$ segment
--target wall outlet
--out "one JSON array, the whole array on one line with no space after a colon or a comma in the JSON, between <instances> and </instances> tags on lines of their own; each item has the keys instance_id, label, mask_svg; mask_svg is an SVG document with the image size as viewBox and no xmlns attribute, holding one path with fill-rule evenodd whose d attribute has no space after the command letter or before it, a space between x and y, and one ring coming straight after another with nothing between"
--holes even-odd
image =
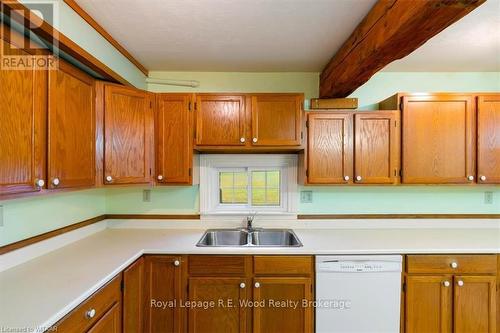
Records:
<instances>
[{"instance_id":1,"label":"wall outlet","mask_svg":"<svg viewBox=\"0 0 500 333\"><path fill-rule=\"evenodd\" d=\"M484 203L487 204L493 204L494 199L493 196L493 192L491 192L487 191L489 192L484 192Z\"/></svg>"},{"instance_id":2,"label":"wall outlet","mask_svg":"<svg viewBox=\"0 0 500 333\"><path fill-rule=\"evenodd\" d=\"M313 192L311 191L301 191L300 194L300 199L301 203L312 203L313 199Z\"/></svg>"},{"instance_id":3,"label":"wall outlet","mask_svg":"<svg viewBox=\"0 0 500 333\"><path fill-rule=\"evenodd\" d=\"M150 189L147 189L143 190L143 202L151 202L151 191Z\"/></svg>"}]
</instances>

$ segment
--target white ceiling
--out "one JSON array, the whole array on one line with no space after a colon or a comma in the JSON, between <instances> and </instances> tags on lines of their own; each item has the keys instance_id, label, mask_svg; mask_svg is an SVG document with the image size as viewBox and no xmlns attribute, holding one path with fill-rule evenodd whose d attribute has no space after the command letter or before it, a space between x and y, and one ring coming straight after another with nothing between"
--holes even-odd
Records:
<instances>
[{"instance_id":1,"label":"white ceiling","mask_svg":"<svg viewBox=\"0 0 500 333\"><path fill-rule=\"evenodd\" d=\"M395 72L408 71L460 72L477 71L493 71L500 72L500 0L488 0L470 13L444 30L405 58L395 61L382 70Z\"/></svg>"},{"instance_id":2,"label":"white ceiling","mask_svg":"<svg viewBox=\"0 0 500 333\"><path fill-rule=\"evenodd\" d=\"M77 0L78 4L86 11L149 70L192 71L250 71L254 72L303 71L320 71L372 7L376 0Z\"/></svg>"},{"instance_id":3,"label":"white ceiling","mask_svg":"<svg viewBox=\"0 0 500 333\"><path fill-rule=\"evenodd\" d=\"M321 71L329 60L372 7L377 0L126 0L77 0L78 4L85 10L149 70L182 71L244 71L251 72L308 71ZM500 0L487 0L487 2L458 22L449 27L408 56L387 66L383 71L500 71Z\"/></svg>"}]
</instances>

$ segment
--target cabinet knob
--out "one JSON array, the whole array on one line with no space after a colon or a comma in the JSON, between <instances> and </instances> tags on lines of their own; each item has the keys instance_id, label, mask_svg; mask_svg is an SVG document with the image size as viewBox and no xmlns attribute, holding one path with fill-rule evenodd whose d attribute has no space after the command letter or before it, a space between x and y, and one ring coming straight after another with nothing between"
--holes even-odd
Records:
<instances>
[{"instance_id":1,"label":"cabinet knob","mask_svg":"<svg viewBox=\"0 0 500 333\"><path fill-rule=\"evenodd\" d=\"M357 181L361 181L362 179L362 177L361 176L357 176L356 179Z\"/></svg>"},{"instance_id":2,"label":"cabinet knob","mask_svg":"<svg viewBox=\"0 0 500 333\"><path fill-rule=\"evenodd\" d=\"M58 186L60 183L60 179L56 177L56 179L55 177L52 181L52 183L54 186Z\"/></svg>"},{"instance_id":3,"label":"cabinet knob","mask_svg":"<svg viewBox=\"0 0 500 333\"><path fill-rule=\"evenodd\" d=\"M450 265L450 267L454 269L458 268L458 263L456 262L451 262Z\"/></svg>"},{"instance_id":4,"label":"cabinet knob","mask_svg":"<svg viewBox=\"0 0 500 333\"><path fill-rule=\"evenodd\" d=\"M112 182L113 180L112 176L108 176L110 175L106 176L106 181L108 182Z\"/></svg>"},{"instance_id":5,"label":"cabinet knob","mask_svg":"<svg viewBox=\"0 0 500 333\"><path fill-rule=\"evenodd\" d=\"M448 281L444 281L443 283L444 287L449 287L450 286L450 282Z\"/></svg>"},{"instance_id":6,"label":"cabinet knob","mask_svg":"<svg viewBox=\"0 0 500 333\"><path fill-rule=\"evenodd\" d=\"M45 185L45 181L42 179L38 179L35 181L35 185L40 188L41 188Z\"/></svg>"},{"instance_id":7,"label":"cabinet knob","mask_svg":"<svg viewBox=\"0 0 500 333\"><path fill-rule=\"evenodd\" d=\"M260 284L261 283L257 282L254 284L255 288L260 288Z\"/></svg>"},{"instance_id":8,"label":"cabinet knob","mask_svg":"<svg viewBox=\"0 0 500 333\"><path fill-rule=\"evenodd\" d=\"M253 143L257 143L258 141L258 139L254 137L253 140L252 138Z\"/></svg>"},{"instance_id":9,"label":"cabinet knob","mask_svg":"<svg viewBox=\"0 0 500 333\"><path fill-rule=\"evenodd\" d=\"M464 283L462 280L458 280L457 283L457 285L461 287L462 285L463 287Z\"/></svg>"},{"instance_id":10,"label":"cabinet knob","mask_svg":"<svg viewBox=\"0 0 500 333\"><path fill-rule=\"evenodd\" d=\"M239 285L241 289L243 289L247 286L246 285L245 283L240 283L240 285Z\"/></svg>"},{"instance_id":11,"label":"cabinet knob","mask_svg":"<svg viewBox=\"0 0 500 333\"><path fill-rule=\"evenodd\" d=\"M474 180L474 176L471 175L466 178L470 181L473 181Z\"/></svg>"},{"instance_id":12,"label":"cabinet knob","mask_svg":"<svg viewBox=\"0 0 500 333\"><path fill-rule=\"evenodd\" d=\"M180 261L179 260L175 260L173 263L173 265L177 267L180 266Z\"/></svg>"},{"instance_id":13,"label":"cabinet knob","mask_svg":"<svg viewBox=\"0 0 500 333\"><path fill-rule=\"evenodd\" d=\"M480 175L480 180L482 181L486 181L487 177L486 179L486 176L482 175L481 177Z\"/></svg>"},{"instance_id":14,"label":"cabinet knob","mask_svg":"<svg viewBox=\"0 0 500 333\"><path fill-rule=\"evenodd\" d=\"M241 137L240 140L241 143L245 143L246 139L243 137Z\"/></svg>"},{"instance_id":15,"label":"cabinet knob","mask_svg":"<svg viewBox=\"0 0 500 333\"><path fill-rule=\"evenodd\" d=\"M86 318L90 319L95 317L96 313L96 310L93 308L89 310L85 313Z\"/></svg>"},{"instance_id":16,"label":"cabinet knob","mask_svg":"<svg viewBox=\"0 0 500 333\"><path fill-rule=\"evenodd\" d=\"M163 175L158 175L157 178L159 181L163 180Z\"/></svg>"},{"instance_id":17,"label":"cabinet knob","mask_svg":"<svg viewBox=\"0 0 500 333\"><path fill-rule=\"evenodd\" d=\"M344 179L345 181L349 181L350 177L348 176L344 176Z\"/></svg>"}]
</instances>

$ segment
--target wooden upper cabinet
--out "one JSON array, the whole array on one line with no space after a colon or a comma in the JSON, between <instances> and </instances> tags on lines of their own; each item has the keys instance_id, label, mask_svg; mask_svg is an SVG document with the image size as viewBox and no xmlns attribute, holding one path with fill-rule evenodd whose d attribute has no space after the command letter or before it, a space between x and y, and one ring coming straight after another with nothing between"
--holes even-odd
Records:
<instances>
[{"instance_id":1,"label":"wooden upper cabinet","mask_svg":"<svg viewBox=\"0 0 500 333\"><path fill-rule=\"evenodd\" d=\"M181 308L181 302L185 302L186 278L186 256L175 256L151 255L145 257L145 297L146 303L144 307L144 330L140 330L135 332L164 333L178 333L185 332L185 308ZM165 302L169 302L166 307L151 301Z\"/></svg>"},{"instance_id":2,"label":"wooden upper cabinet","mask_svg":"<svg viewBox=\"0 0 500 333\"><path fill-rule=\"evenodd\" d=\"M193 150L193 138L192 113L190 110L192 102L192 94L158 94L156 97L156 116L155 120L156 132L156 181L160 184L192 184Z\"/></svg>"},{"instance_id":3,"label":"wooden upper cabinet","mask_svg":"<svg viewBox=\"0 0 500 333\"><path fill-rule=\"evenodd\" d=\"M48 174L49 188L89 187L95 185L95 112L94 79L61 59L58 70L49 71L48 146Z\"/></svg>"},{"instance_id":4,"label":"wooden upper cabinet","mask_svg":"<svg viewBox=\"0 0 500 333\"><path fill-rule=\"evenodd\" d=\"M245 95L239 95L201 94L196 95L196 144L202 146L238 146L245 145Z\"/></svg>"},{"instance_id":5,"label":"wooden upper cabinet","mask_svg":"<svg viewBox=\"0 0 500 333\"><path fill-rule=\"evenodd\" d=\"M478 110L477 117L478 140L477 145L477 170L478 182L486 184L500 183L500 94L495 95L490 95L478 96L477 105Z\"/></svg>"},{"instance_id":6,"label":"wooden upper cabinet","mask_svg":"<svg viewBox=\"0 0 500 333\"><path fill-rule=\"evenodd\" d=\"M403 109L403 153L402 179L403 183L424 184L459 184L470 183L475 180L475 134L475 109L472 95L444 94L430 94L428 95L406 95L402 97Z\"/></svg>"},{"instance_id":7,"label":"wooden upper cabinet","mask_svg":"<svg viewBox=\"0 0 500 333\"><path fill-rule=\"evenodd\" d=\"M304 97L303 94L258 94L252 96L251 100L252 120L252 145L257 146L297 146L302 144L302 109Z\"/></svg>"},{"instance_id":8,"label":"wooden upper cabinet","mask_svg":"<svg viewBox=\"0 0 500 333\"><path fill-rule=\"evenodd\" d=\"M405 324L405 333L412 333L431 332L440 333L452 333L452 316L453 280L451 276L446 276L425 275L421 276L406 276Z\"/></svg>"},{"instance_id":9,"label":"wooden upper cabinet","mask_svg":"<svg viewBox=\"0 0 500 333\"><path fill-rule=\"evenodd\" d=\"M353 115L349 113L323 113L317 112L308 114L308 136L307 159L307 183L312 184L321 184L352 183L353 161Z\"/></svg>"},{"instance_id":10,"label":"wooden upper cabinet","mask_svg":"<svg viewBox=\"0 0 500 333\"><path fill-rule=\"evenodd\" d=\"M260 277L254 279L254 300L257 302L263 302L267 305L263 307L259 306L254 308L253 317L253 332L258 333L271 333L290 332L302 333L313 332L313 307L309 306L302 306L303 300L312 301L312 283L311 278L301 277ZM296 308L273 306L269 301L281 302L294 301L300 303Z\"/></svg>"},{"instance_id":11,"label":"wooden upper cabinet","mask_svg":"<svg viewBox=\"0 0 500 333\"><path fill-rule=\"evenodd\" d=\"M1 69L0 74L0 196L14 194L38 191L45 186L46 127L47 107L47 70L11 70ZM16 56L31 55L21 49L17 49L2 39L9 34L7 26L1 26L5 36L0 36L0 46L4 54ZM10 35L22 39L25 37L17 36L14 31ZM36 186L39 181L41 186Z\"/></svg>"},{"instance_id":12,"label":"wooden upper cabinet","mask_svg":"<svg viewBox=\"0 0 500 333\"><path fill-rule=\"evenodd\" d=\"M355 153L354 176L354 182L364 184L387 184L396 183L399 178L399 157L400 141L399 114L397 111L379 111L375 112L357 113L355 116Z\"/></svg>"},{"instance_id":13,"label":"wooden upper cabinet","mask_svg":"<svg viewBox=\"0 0 500 333\"><path fill-rule=\"evenodd\" d=\"M240 302L248 301L250 298L249 290L251 290L248 280L243 278L229 277L195 277L189 279L189 300L193 302L214 302L214 305L207 308L198 307L189 309L189 317L188 328L190 333L209 332L214 332L221 331L231 333L248 332L249 323L248 308L240 305Z\"/></svg>"},{"instance_id":14,"label":"wooden upper cabinet","mask_svg":"<svg viewBox=\"0 0 500 333\"><path fill-rule=\"evenodd\" d=\"M150 182L152 177L154 129L152 106L154 101L149 93L132 88L106 84L104 88L104 184L138 184Z\"/></svg>"},{"instance_id":15,"label":"wooden upper cabinet","mask_svg":"<svg viewBox=\"0 0 500 333\"><path fill-rule=\"evenodd\" d=\"M495 276L454 276L455 285L454 290L454 333L467 333L471 332L480 333L496 333L496 280Z\"/></svg>"}]
</instances>

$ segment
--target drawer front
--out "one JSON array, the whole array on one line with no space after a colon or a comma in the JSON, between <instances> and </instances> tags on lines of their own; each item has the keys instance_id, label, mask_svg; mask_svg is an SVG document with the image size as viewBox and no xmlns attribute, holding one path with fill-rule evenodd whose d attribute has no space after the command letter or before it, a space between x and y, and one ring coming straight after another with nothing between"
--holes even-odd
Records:
<instances>
[{"instance_id":1,"label":"drawer front","mask_svg":"<svg viewBox=\"0 0 500 333\"><path fill-rule=\"evenodd\" d=\"M85 301L55 325L57 329L57 332L84 332L97 322L116 304L121 304L121 274L116 277L106 285L97 291ZM95 310L93 317L89 317L88 312L93 310Z\"/></svg>"},{"instance_id":2,"label":"drawer front","mask_svg":"<svg viewBox=\"0 0 500 333\"><path fill-rule=\"evenodd\" d=\"M407 255L407 273L420 273L424 274L440 273L455 274L453 273L468 274L496 274L496 255Z\"/></svg>"},{"instance_id":3,"label":"drawer front","mask_svg":"<svg viewBox=\"0 0 500 333\"><path fill-rule=\"evenodd\" d=\"M188 258L189 275L192 276L246 276L251 274L251 257L247 256L229 256L207 255L193 255Z\"/></svg>"},{"instance_id":4,"label":"drawer front","mask_svg":"<svg viewBox=\"0 0 500 333\"><path fill-rule=\"evenodd\" d=\"M314 262L312 256L254 256L254 271L256 275L313 275L314 271Z\"/></svg>"}]
</instances>

